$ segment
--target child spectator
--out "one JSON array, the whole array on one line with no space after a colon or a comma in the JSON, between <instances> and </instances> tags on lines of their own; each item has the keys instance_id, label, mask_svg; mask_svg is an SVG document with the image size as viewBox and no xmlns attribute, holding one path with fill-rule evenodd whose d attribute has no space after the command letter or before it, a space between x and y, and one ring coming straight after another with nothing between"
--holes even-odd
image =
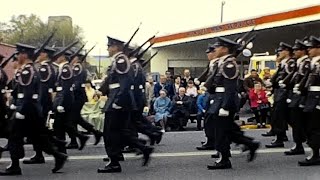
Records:
<instances>
[{"instance_id":1,"label":"child spectator","mask_svg":"<svg viewBox=\"0 0 320 180\"><path fill-rule=\"evenodd\" d=\"M208 100L208 96L209 96L207 92L206 93L206 88L204 86L200 86L199 93L199 95L197 99L197 105L198 109L197 118L197 130L199 131L203 129L201 123L202 118L205 116L206 108Z\"/></svg>"}]
</instances>

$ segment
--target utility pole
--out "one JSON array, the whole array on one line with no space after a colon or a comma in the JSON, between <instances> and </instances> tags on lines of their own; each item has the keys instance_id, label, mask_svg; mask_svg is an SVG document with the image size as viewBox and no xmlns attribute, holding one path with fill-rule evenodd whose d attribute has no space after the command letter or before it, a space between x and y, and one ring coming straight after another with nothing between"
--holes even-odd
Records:
<instances>
[{"instance_id":1,"label":"utility pole","mask_svg":"<svg viewBox=\"0 0 320 180\"><path fill-rule=\"evenodd\" d=\"M221 4L221 24L223 21L223 9L226 2L224 1L222 1Z\"/></svg>"}]
</instances>

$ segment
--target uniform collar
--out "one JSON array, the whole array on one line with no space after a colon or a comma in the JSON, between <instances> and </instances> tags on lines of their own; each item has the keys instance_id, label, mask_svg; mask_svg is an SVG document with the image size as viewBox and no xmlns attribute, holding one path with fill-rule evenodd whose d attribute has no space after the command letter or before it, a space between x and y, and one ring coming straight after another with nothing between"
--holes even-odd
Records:
<instances>
[{"instance_id":1,"label":"uniform collar","mask_svg":"<svg viewBox=\"0 0 320 180\"><path fill-rule=\"evenodd\" d=\"M45 60L41 62L40 63L40 64L44 64L50 62L50 60L48 59L46 60Z\"/></svg>"},{"instance_id":2,"label":"uniform collar","mask_svg":"<svg viewBox=\"0 0 320 180\"><path fill-rule=\"evenodd\" d=\"M286 63L290 58L286 58L282 60L281 63L281 67L284 67Z\"/></svg>"},{"instance_id":3,"label":"uniform collar","mask_svg":"<svg viewBox=\"0 0 320 180\"><path fill-rule=\"evenodd\" d=\"M312 62L310 63L314 64L320 60L320 55L312 58Z\"/></svg>"},{"instance_id":4,"label":"uniform collar","mask_svg":"<svg viewBox=\"0 0 320 180\"><path fill-rule=\"evenodd\" d=\"M212 65L220 59L218 58L217 58L210 60L210 64L209 62L210 65L208 66L214 66Z\"/></svg>"},{"instance_id":5,"label":"uniform collar","mask_svg":"<svg viewBox=\"0 0 320 180\"><path fill-rule=\"evenodd\" d=\"M298 65L303 62L304 62L304 60L309 56L306 55L302 57L301 56L298 60L297 58L297 65Z\"/></svg>"},{"instance_id":6,"label":"uniform collar","mask_svg":"<svg viewBox=\"0 0 320 180\"><path fill-rule=\"evenodd\" d=\"M229 54L226 55L219 58L219 66L218 64L219 68L223 63L225 59L229 56L231 55Z\"/></svg>"}]
</instances>

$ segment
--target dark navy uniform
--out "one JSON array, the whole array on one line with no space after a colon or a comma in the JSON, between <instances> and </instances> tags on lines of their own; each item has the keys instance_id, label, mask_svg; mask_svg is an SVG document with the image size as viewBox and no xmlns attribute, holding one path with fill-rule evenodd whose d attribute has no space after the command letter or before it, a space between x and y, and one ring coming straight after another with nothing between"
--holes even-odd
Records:
<instances>
[{"instance_id":1,"label":"dark navy uniform","mask_svg":"<svg viewBox=\"0 0 320 180\"><path fill-rule=\"evenodd\" d=\"M81 110L83 106L88 99L85 90L85 82L87 78L87 72L83 67L83 65L79 62L78 62L73 65L73 73L74 75L73 80L74 86L73 90L75 98L72 107L71 112L72 116L71 116L74 123L76 129L78 124L89 132L94 134L96 139L95 143L93 144L97 145L102 137L102 133L99 131L95 130L93 125L84 120L81 115ZM68 145L70 146L72 142L73 143L77 143L74 137L74 140Z\"/></svg>"},{"instance_id":2,"label":"dark navy uniform","mask_svg":"<svg viewBox=\"0 0 320 180\"><path fill-rule=\"evenodd\" d=\"M2 68L0 66L0 137L4 137L8 136L4 132L8 131L6 129L8 128L7 123L7 119L6 117L7 113L6 100L5 94L7 89L6 90L8 78L6 74ZM0 57L1 59L1 55Z\"/></svg>"},{"instance_id":3,"label":"dark navy uniform","mask_svg":"<svg viewBox=\"0 0 320 180\"><path fill-rule=\"evenodd\" d=\"M111 161L106 167L97 169L99 173L121 172L121 168L119 162L118 157L121 153L122 145L125 144L141 150L144 156L144 165L146 165L149 159L152 148L147 147L140 143L137 137L133 135L129 127L131 122L130 118L130 114L133 109L133 105L135 105L134 98L132 94L131 85L133 85L133 81L134 73L130 61L125 54L119 51L112 56L112 64L108 67L107 76L101 88L101 92L108 97L105 107L104 139L106 151ZM124 42L108 37L108 47L121 48L123 48Z\"/></svg>"},{"instance_id":4,"label":"dark navy uniform","mask_svg":"<svg viewBox=\"0 0 320 180\"><path fill-rule=\"evenodd\" d=\"M302 143L306 141L305 130L306 132L304 117L306 117L306 113L303 112L305 98L306 92L301 87L305 87L305 83L310 71L310 60L307 55L297 58L297 67L295 72L289 84L289 89L290 87L291 92L288 99L289 104L288 107L290 108L292 125L292 129L293 139L296 145L290 150L285 152L286 155L291 155L304 154L304 150L302 144ZM297 51L306 51L307 49L305 43L300 40L296 40L293 48L294 52Z\"/></svg>"},{"instance_id":5,"label":"dark navy uniform","mask_svg":"<svg viewBox=\"0 0 320 180\"><path fill-rule=\"evenodd\" d=\"M304 110L307 114L307 118L303 118L306 120L307 128L306 132L307 138L307 142L309 146L312 150L312 155L305 160L299 162L299 165L304 166L316 165L320 165L320 158L319 154L320 144L320 123L319 119L320 113L320 54L313 53L311 59L311 71L308 78L306 85L308 89L307 97ZM309 40L310 41L307 45L308 47L309 55L311 55L311 51L314 51L320 48L320 39L313 36L311 36Z\"/></svg>"},{"instance_id":6,"label":"dark navy uniform","mask_svg":"<svg viewBox=\"0 0 320 180\"><path fill-rule=\"evenodd\" d=\"M268 145L265 146L269 148L278 147L284 147L283 141L286 136L286 131L288 128L288 123L291 124L290 115L290 111L288 105L290 102L289 98L293 88L290 82L296 70L296 60L292 58L287 58L282 60L279 64L277 71L271 79L274 96L274 107L272 115L272 121L271 123L272 127L272 131L277 135L276 141L275 141ZM287 51L292 52L292 47L285 43L281 42L278 51L282 51L286 50Z\"/></svg>"},{"instance_id":7,"label":"dark navy uniform","mask_svg":"<svg viewBox=\"0 0 320 180\"><path fill-rule=\"evenodd\" d=\"M237 85L239 73L238 67L235 60L237 60L230 54L220 57L219 56L218 68L214 75L212 80L208 81L206 87L211 91L213 97L210 100L209 107L207 113L212 114L212 120L214 121L215 141L215 147L217 151L221 154L221 159L212 165L208 165L208 169L222 169L231 168L231 163L229 159L230 155L230 143L234 142L238 144L244 144L250 151L250 155L248 161L252 161L254 159L254 155L259 146L259 143L253 141L253 139L245 136L238 125L234 121L234 116L238 109L239 103L239 99ZM214 45L217 48L222 46L228 48L231 54L238 44L228 39L219 37Z\"/></svg>"},{"instance_id":8,"label":"dark navy uniform","mask_svg":"<svg viewBox=\"0 0 320 180\"><path fill-rule=\"evenodd\" d=\"M143 110L147 103L145 93L145 87L146 77L143 69L138 59L132 57L131 62L132 68L134 73L134 77L133 84L131 87L131 89L133 92L135 103L136 108L132 111L131 117L133 124L135 127L137 131L148 136L149 137L151 141L151 145L153 145L156 140L156 138L158 143L161 138L162 134L158 129L158 128L154 126L147 120L142 116Z\"/></svg>"},{"instance_id":9,"label":"dark navy uniform","mask_svg":"<svg viewBox=\"0 0 320 180\"><path fill-rule=\"evenodd\" d=\"M39 75L36 70L31 61L32 60L24 59L25 63L21 68L21 73L17 80L18 80L17 89L17 99L15 113L15 117L12 123L12 129L10 133L9 141L8 146L12 162L11 166L7 168L5 172L1 172L0 175L17 175L21 174L21 170L19 166L19 159L21 159L25 156L23 145L24 145L23 138L26 136L31 138L33 143L39 145L44 152L54 155L56 162L55 168L51 171L55 172L62 168L64 163L66 159L66 155L57 152L53 146L49 141L48 136L46 136L44 132L45 128L44 124L41 119L41 105L39 99L39 86L40 82ZM17 44L17 49L19 53L25 53L29 55L27 56L32 56L35 47L21 44Z\"/></svg>"}]
</instances>

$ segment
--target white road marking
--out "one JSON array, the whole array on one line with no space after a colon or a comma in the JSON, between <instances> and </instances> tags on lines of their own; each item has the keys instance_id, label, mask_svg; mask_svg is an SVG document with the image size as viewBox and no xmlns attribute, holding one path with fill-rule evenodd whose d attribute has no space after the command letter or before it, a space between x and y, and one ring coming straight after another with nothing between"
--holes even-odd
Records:
<instances>
[{"instance_id":1,"label":"white road marking","mask_svg":"<svg viewBox=\"0 0 320 180\"><path fill-rule=\"evenodd\" d=\"M215 153L215 151L196 151L194 152L186 152L166 153L154 153L153 152L152 157L181 157L200 156L209 156ZM108 156L104 155L90 155L88 156L69 156L68 160L93 160L97 159L101 160L106 157ZM278 153L282 153L290 149L282 148L276 148L274 149L261 149L256 152L259 154ZM141 154L140 156L136 156L136 154L132 153L127 153L123 156L127 159L134 159L141 158ZM238 155L242 153L242 152L238 150L235 150L231 151L232 156L233 155ZM0 162L10 162L10 158L2 158L1 160L0 158ZM47 161L52 161L54 157L45 157L46 162ZM306 153L312 150L309 148L305 148Z\"/></svg>"}]
</instances>

